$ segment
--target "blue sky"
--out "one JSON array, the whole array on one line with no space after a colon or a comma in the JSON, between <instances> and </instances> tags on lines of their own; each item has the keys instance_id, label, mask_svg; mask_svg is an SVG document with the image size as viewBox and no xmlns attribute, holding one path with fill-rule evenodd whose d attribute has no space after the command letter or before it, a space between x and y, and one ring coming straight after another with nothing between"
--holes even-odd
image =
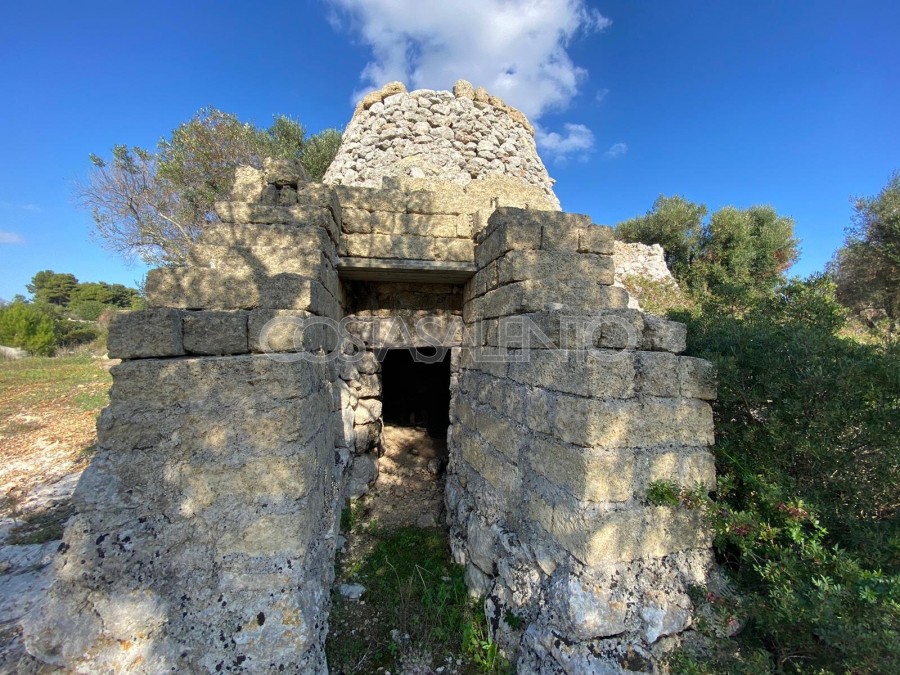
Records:
<instances>
[{"instance_id":1,"label":"blue sky","mask_svg":"<svg viewBox=\"0 0 900 675\"><path fill-rule=\"evenodd\" d=\"M73 183L89 171L88 153L104 154L116 143L150 146L205 105L213 105L264 127L280 112L301 120L310 131L347 125L356 94L388 79L403 78L410 87L448 88L456 78L468 79L527 111L539 129L539 146L565 210L590 214L597 223L611 224L646 211L658 194L680 194L714 208L765 203L795 218L803 256L793 271L802 275L821 269L841 240L851 215L850 197L877 193L900 166L900 39L900 2L670 2L550 0L301 0L297 2L182 1L149 3L87 2L3 3L0 13L0 76L4 94L0 118L0 298L12 298L41 268L73 273L82 280L133 284L146 270L140 265L128 266L90 239L91 221L73 202Z\"/></svg>"}]
</instances>

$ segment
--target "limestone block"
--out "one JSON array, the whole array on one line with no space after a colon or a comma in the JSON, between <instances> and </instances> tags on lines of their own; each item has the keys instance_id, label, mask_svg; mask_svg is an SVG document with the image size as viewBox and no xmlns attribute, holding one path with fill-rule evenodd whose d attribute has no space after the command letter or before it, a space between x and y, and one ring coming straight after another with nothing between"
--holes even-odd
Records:
<instances>
[{"instance_id":1,"label":"limestone block","mask_svg":"<svg viewBox=\"0 0 900 675\"><path fill-rule=\"evenodd\" d=\"M611 257L591 254L574 254L570 252L542 251L510 251L498 260L498 285L517 281L551 279L566 279L589 280L599 284L613 284L615 270Z\"/></svg>"},{"instance_id":2,"label":"limestone block","mask_svg":"<svg viewBox=\"0 0 900 675\"><path fill-rule=\"evenodd\" d=\"M715 366L707 360L681 356L678 360L678 377L682 396L707 400L715 400L717 396L717 387Z\"/></svg>"},{"instance_id":3,"label":"limestone block","mask_svg":"<svg viewBox=\"0 0 900 675\"><path fill-rule=\"evenodd\" d=\"M580 507L577 503L560 501L550 504L538 495L527 499L527 512L545 527L548 507L552 515L549 531L558 543L585 565L600 566L611 563L661 557L680 551L706 548L711 544L712 534L699 511L667 507L647 507L608 511ZM543 506L536 506L543 501Z\"/></svg>"},{"instance_id":4,"label":"limestone block","mask_svg":"<svg viewBox=\"0 0 900 675\"><path fill-rule=\"evenodd\" d=\"M593 638L617 635L625 631L628 599L624 588L617 588L611 583L601 583L571 574L562 574L555 579L550 590L550 601L559 619L558 629L561 634L578 641L589 640Z\"/></svg>"},{"instance_id":5,"label":"limestone block","mask_svg":"<svg viewBox=\"0 0 900 675\"><path fill-rule=\"evenodd\" d=\"M492 450L475 434L462 432L459 438L462 458L497 491L501 499L508 505L512 504L518 496L521 480L518 468L498 453Z\"/></svg>"},{"instance_id":6,"label":"limestone block","mask_svg":"<svg viewBox=\"0 0 900 675\"><path fill-rule=\"evenodd\" d=\"M516 355L520 360L515 360L509 364L508 377L513 380L528 385L587 397L626 398L633 396L635 372L634 356L631 352L593 349L582 351L552 349L534 349Z\"/></svg>"},{"instance_id":7,"label":"limestone block","mask_svg":"<svg viewBox=\"0 0 900 675\"><path fill-rule=\"evenodd\" d=\"M379 421L367 424L359 425L354 426L354 431L356 439L355 450L359 454L368 452L379 445L381 441L381 425Z\"/></svg>"},{"instance_id":8,"label":"limestone block","mask_svg":"<svg viewBox=\"0 0 900 675\"><path fill-rule=\"evenodd\" d=\"M405 193L398 190L380 189L343 185L334 185L333 190L342 208L359 209L369 211L389 211L402 212L406 197Z\"/></svg>"},{"instance_id":9,"label":"limestone block","mask_svg":"<svg viewBox=\"0 0 900 675\"><path fill-rule=\"evenodd\" d=\"M636 374L635 387L636 393L649 396L670 397L680 396L678 357L673 354L665 352L636 352L635 357L635 368Z\"/></svg>"},{"instance_id":10,"label":"limestone block","mask_svg":"<svg viewBox=\"0 0 900 675\"><path fill-rule=\"evenodd\" d=\"M428 215L401 213L390 211L369 211L353 208L344 208L343 213L342 227L344 232L354 234L412 234L420 236L453 238L458 236L458 225L461 217L453 215Z\"/></svg>"},{"instance_id":11,"label":"limestone block","mask_svg":"<svg viewBox=\"0 0 900 675\"><path fill-rule=\"evenodd\" d=\"M118 312L113 315L110 325L107 346L110 358L129 359L155 357L179 356L184 354L182 335L182 321L180 312L170 309L151 309L142 311Z\"/></svg>"},{"instance_id":12,"label":"limestone block","mask_svg":"<svg viewBox=\"0 0 900 675\"><path fill-rule=\"evenodd\" d=\"M590 226L579 230L579 237L577 250L581 253L593 253L597 254L610 255L614 253L614 243L613 229L607 226L595 225Z\"/></svg>"},{"instance_id":13,"label":"limestone block","mask_svg":"<svg viewBox=\"0 0 900 675\"><path fill-rule=\"evenodd\" d=\"M264 160L264 173L268 182L281 186L290 185L296 185L299 183L305 183L310 181L308 173L299 159L295 158L273 158L269 157Z\"/></svg>"},{"instance_id":14,"label":"limestone block","mask_svg":"<svg viewBox=\"0 0 900 675\"><path fill-rule=\"evenodd\" d=\"M343 408L334 415L334 423L335 427L334 432L336 447L354 447L356 438L355 436L354 423L355 416L352 408Z\"/></svg>"},{"instance_id":15,"label":"limestone block","mask_svg":"<svg viewBox=\"0 0 900 675\"><path fill-rule=\"evenodd\" d=\"M231 200L238 202L259 202L267 183L265 176L262 171L250 166L239 166L235 172L235 177L230 196Z\"/></svg>"},{"instance_id":16,"label":"limestone block","mask_svg":"<svg viewBox=\"0 0 900 675\"><path fill-rule=\"evenodd\" d=\"M306 310L319 315L336 317L340 314L337 302L319 281L296 275L288 274L259 278L226 274L215 270L199 268L162 268L149 271L145 290L150 307L173 307L187 309L250 309L257 308Z\"/></svg>"},{"instance_id":17,"label":"limestone block","mask_svg":"<svg viewBox=\"0 0 900 675\"><path fill-rule=\"evenodd\" d=\"M466 549L470 561L485 573L490 575L495 573L495 566L498 556L498 545L496 532L490 526L483 524L477 516L472 516L468 522L466 532Z\"/></svg>"},{"instance_id":18,"label":"limestone block","mask_svg":"<svg viewBox=\"0 0 900 675\"><path fill-rule=\"evenodd\" d=\"M412 235L344 234L342 240L344 254L351 257L419 260L444 260L460 262L470 262L473 257L473 244L469 241L453 238L440 238Z\"/></svg>"},{"instance_id":19,"label":"limestone block","mask_svg":"<svg viewBox=\"0 0 900 675\"><path fill-rule=\"evenodd\" d=\"M304 254L308 254L321 251L328 259L336 258L336 249L328 234L323 229L313 225L283 224L220 223L204 229L198 240L198 248L202 249L207 246L240 249L252 246L267 249L280 249L293 250Z\"/></svg>"},{"instance_id":20,"label":"limestone block","mask_svg":"<svg viewBox=\"0 0 900 675\"><path fill-rule=\"evenodd\" d=\"M663 592L650 589L644 595L644 603L640 610L640 616L644 624L643 633L647 642L651 644L657 641L660 637L681 632L690 626L692 605L688 596L682 593L673 598Z\"/></svg>"},{"instance_id":21,"label":"limestone block","mask_svg":"<svg viewBox=\"0 0 900 675\"><path fill-rule=\"evenodd\" d=\"M354 457L350 467L348 482L344 493L346 498L350 499L359 497L367 492L372 484L377 480L378 474L378 469L376 459L370 454L362 454Z\"/></svg>"},{"instance_id":22,"label":"limestone block","mask_svg":"<svg viewBox=\"0 0 900 675\"><path fill-rule=\"evenodd\" d=\"M686 347L686 325L666 320L650 315L644 315L644 348L656 351L666 351L678 354L684 351Z\"/></svg>"},{"instance_id":23,"label":"limestone block","mask_svg":"<svg viewBox=\"0 0 900 675\"><path fill-rule=\"evenodd\" d=\"M197 265L237 275L250 274L260 274L270 276L284 273L297 274L312 278L324 280L328 268L333 268L333 263L318 250L299 250L295 248L260 246L229 246L197 245L191 252L191 262Z\"/></svg>"},{"instance_id":24,"label":"limestone block","mask_svg":"<svg viewBox=\"0 0 900 675\"><path fill-rule=\"evenodd\" d=\"M630 450L607 450L589 449L559 442L544 436L531 436L526 441L522 452L532 469L575 497L580 500L595 502L623 502L632 498L634 493L634 482L638 471L636 454Z\"/></svg>"},{"instance_id":25,"label":"limestone block","mask_svg":"<svg viewBox=\"0 0 900 675\"><path fill-rule=\"evenodd\" d=\"M382 413L382 401L379 399L360 399L355 410L355 425L365 425L380 421Z\"/></svg>"},{"instance_id":26,"label":"limestone block","mask_svg":"<svg viewBox=\"0 0 900 675\"><path fill-rule=\"evenodd\" d=\"M637 448L673 444L695 447L712 445L714 441L712 411L709 405L696 399L644 397L640 399L590 399L558 394L553 397L553 414L545 423L535 419L535 424L549 425L549 433L566 442L592 448Z\"/></svg>"},{"instance_id":27,"label":"limestone block","mask_svg":"<svg viewBox=\"0 0 900 675\"><path fill-rule=\"evenodd\" d=\"M490 318L545 311L549 309L564 307L571 311L626 308L629 294L623 289L581 280L555 280L553 281L526 281L511 283L488 292L480 298L474 299L465 305L463 311L463 318L468 324L479 318Z\"/></svg>"},{"instance_id":28,"label":"limestone block","mask_svg":"<svg viewBox=\"0 0 900 675\"><path fill-rule=\"evenodd\" d=\"M247 326L247 311L201 311L184 313L182 318L184 348L186 352L196 354L219 355L248 353Z\"/></svg>"},{"instance_id":29,"label":"limestone block","mask_svg":"<svg viewBox=\"0 0 900 675\"><path fill-rule=\"evenodd\" d=\"M266 309L255 309L248 312L248 328L249 350L255 352L291 352L304 351L315 352L321 349L330 354L336 348L338 336L331 325L321 321L321 318L307 311Z\"/></svg>"},{"instance_id":30,"label":"limestone block","mask_svg":"<svg viewBox=\"0 0 900 675\"><path fill-rule=\"evenodd\" d=\"M706 450L686 449L672 449L649 453L648 464L647 484L657 481L672 481L683 487L692 488L699 484L704 486L708 490L714 490L716 486L716 479L715 460L712 454Z\"/></svg>"},{"instance_id":31,"label":"limestone block","mask_svg":"<svg viewBox=\"0 0 900 675\"><path fill-rule=\"evenodd\" d=\"M318 227L326 231L333 242L338 243L340 235L340 211L335 212L331 210L332 203L323 199L313 199L322 196L314 193L311 197L304 189L298 189L298 200L310 197L310 201L326 202L309 204L303 202L292 206L258 203L226 202L216 202L215 207L216 212L223 222L237 224L295 224Z\"/></svg>"}]
</instances>

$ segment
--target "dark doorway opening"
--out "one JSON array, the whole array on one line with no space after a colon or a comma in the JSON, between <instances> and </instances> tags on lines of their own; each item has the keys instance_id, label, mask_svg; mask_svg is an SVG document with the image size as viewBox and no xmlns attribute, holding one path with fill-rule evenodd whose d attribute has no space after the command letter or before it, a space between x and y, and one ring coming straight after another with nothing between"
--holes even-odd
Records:
<instances>
[{"instance_id":1,"label":"dark doorway opening","mask_svg":"<svg viewBox=\"0 0 900 675\"><path fill-rule=\"evenodd\" d=\"M450 386L450 354L447 348L420 348L416 349L396 349L388 350L382 362L382 393L383 417L386 424L404 427L417 427L427 429L429 435L438 438L445 438L449 424Z\"/></svg>"}]
</instances>

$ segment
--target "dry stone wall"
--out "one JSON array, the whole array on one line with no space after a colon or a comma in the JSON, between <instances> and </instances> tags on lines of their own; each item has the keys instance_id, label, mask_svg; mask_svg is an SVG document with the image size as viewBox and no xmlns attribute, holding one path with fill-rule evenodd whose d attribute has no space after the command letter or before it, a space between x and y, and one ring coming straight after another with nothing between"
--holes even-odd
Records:
<instances>
[{"instance_id":1,"label":"dry stone wall","mask_svg":"<svg viewBox=\"0 0 900 675\"><path fill-rule=\"evenodd\" d=\"M263 170L239 168L231 199L215 206L222 221L204 231L185 266L153 270L146 281L149 310L119 314L110 327L109 352L123 362L114 368L110 403L98 423L98 452L75 492L76 515L68 525L54 565L54 585L24 623L25 645L38 660L74 673L326 672L324 649L341 505L376 481L382 425L382 368L377 353L388 347L436 344L451 348L450 458L445 499L453 555L463 565L471 592L482 595L494 638L522 674L651 672L692 626L694 610L686 590L711 578L709 534L694 512L650 505L646 489L657 478L713 488L715 477L711 453L714 380L709 363L684 356L685 327L628 308L629 295L615 284L613 233L584 216L558 212L548 185L534 173L491 175L461 177L444 166L444 183L429 175L381 175L377 186L311 184L296 161L269 161ZM401 111L449 116L448 128L470 125L469 110L500 116L526 134L528 125L484 94L437 93L435 99L465 100L445 114L397 92L365 101L358 116L398 99ZM476 128L475 153L492 122ZM389 164L365 154L362 168Z\"/></svg>"},{"instance_id":2,"label":"dry stone wall","mask_svg":"<svg viewBox=\"0 0 900 675\"><path fill-rule=\"evenodd\" d=\"M479 270L466 289L467 347L462 350L456 391L451 405L450 464L446 501L454 558L465 565L468 584L486 598L485 609L501 648L517 662L517 672L546 674L648 671L691 625L693 610L687 589L708 582L711 568L710 535L695 511L650 505L646 496L650 482L662 479L714 488L712 411L707 401L716 395L713 375L708 362L676 355L685 349L685 326L627 309L627 293L613 286L612 233L579 216L500 209L493 214L475 249Z\"/></svg>"},{"instance_id":3,"label":"dry stone wall","mask_svg":"<svg viewBox=\"0 0 900 675\"><path fill-rule=\"evenodd\" d=\"M552 189L553 183L536 151L533 128L522 114L481 89L475 89L466 81L459 81L452 92L424 90L408 92L402 83L392 83L362 100L344 134L340 150L323 179L327 183L381 188L384 177L437 178L464 186L473 181L496 176L513 178L521 183L539 188L556 209L560 207Z\"/></svg>"}]
</instances>

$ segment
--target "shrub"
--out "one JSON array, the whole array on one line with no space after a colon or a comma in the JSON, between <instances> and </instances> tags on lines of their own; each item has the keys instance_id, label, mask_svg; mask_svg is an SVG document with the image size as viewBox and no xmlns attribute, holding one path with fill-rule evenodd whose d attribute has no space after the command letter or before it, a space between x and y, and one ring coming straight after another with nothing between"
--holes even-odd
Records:
<instances>
[{"instance_id":1,"label":"shrub","mask_svg":"<svg viewBox=\"0 0 900 675\"><path fill-rule=\"evenodd\" d=\"M0 343L7 345L24 349L33 355L51 356L55 351L57 342L57 321L51 313L37 305L21 302L16 302L0 309Z\"/></svg>"}]
</instances>

